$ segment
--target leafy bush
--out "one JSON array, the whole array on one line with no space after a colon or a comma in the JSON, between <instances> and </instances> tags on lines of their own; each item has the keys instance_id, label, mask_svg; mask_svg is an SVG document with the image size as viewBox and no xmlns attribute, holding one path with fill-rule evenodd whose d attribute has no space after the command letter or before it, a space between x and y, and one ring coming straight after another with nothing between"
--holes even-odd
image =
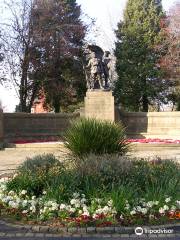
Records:
<instances>
[{"instance_id":1,"label":"leafy bush","mask_svg":"<svg viewBox=\"0 0 180 240\"><path fill-rule=\"evenodd\" d=\"M56 176L56 174L60 174L64 169L63 164L58 161L52 154L49 154L45 155L38 155L32 158L28 158L18 169L17 172L17 176L8 183L8 189L10 189L18 192L24 189L26 189L27 190L29 194L38 196L38 195L42 194L44 188L46 188L51 178Z\"/></svg>"},{"instance_id":2,"label":"leafy bush","mask_svg":"<svg viewBox=\"0 0 180 240\"><path fill-rule=\"evenodd\" d=\"M135 161L134 164L134 169L131 174L131 178L132 180L136 185L141 187L141 195L147 199L151 199L155 198L160 200L160 199L164 197L164 195L169 195L173 196L174 195L180 198L180 165L174 161L168 160L149 162L141 160L142 161Z\"/></svg>"},{"instance_id":3,"label":"leafy bush","mask_svg":"<svg viewBox=\"0 0 180 240\"><path fill-rule=\"evenodd\" d=\"M89 155L82 158L77 158L74 160L75 164L76 172L80 175L88 177L99 178L102 178L104 183L107 187L109 184L113 184L122 181L127 178L128 175L133 167L133 163L132 162L129 158L115 154L109 154L99 155L89 154Z\"/></svg>"},{"instance_id":4,"label":"leafy bush","mask_svg":"<svg viewBox=\"0 0 180 240\"><path fill-rule=\"evenodd\" d=\"M77 121L73 121L71 126L68 130L65 135L65 145L74 155L79 156L84 156L90 154L88 153L93 153L98 155L107 153L108 154L116 153L121 155L125 154L128 150L128 144L126 141L125 130L120 123L118 124L107 121L102 121L94 119L86 119L82 118Z\"/></svg>"},{"instance_id":5,"label":"leafy bush","mask_svg":"<svg viewBox=\"0 0 180 240\"><path fill-rule=\"evenodd\" d=\"M59 162L58 158L57 160L53 154L45 154L43 155L38 155L32 158L27 158L27 159L18 169L19 172L25 172L29 171L33 173L34 171L34 173L40 169L43 169L47 171L52 167L56 166L60 166L63 165Z\"/></svg>"}]
</instances>

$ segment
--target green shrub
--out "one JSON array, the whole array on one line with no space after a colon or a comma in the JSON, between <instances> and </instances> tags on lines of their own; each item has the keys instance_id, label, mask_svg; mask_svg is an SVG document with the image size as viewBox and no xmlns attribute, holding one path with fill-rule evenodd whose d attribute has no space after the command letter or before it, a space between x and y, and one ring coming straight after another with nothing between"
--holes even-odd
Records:
<instances>
[{"instance_id":1,"label":"green shrub","mask_svg":"<svg viewBox=\"0 0 180 240\"><path fill-rule=\"evenodd\" d=\"M111 184L111 185L118 182L122 181L127 178L128 174L130 174L132 167L133 169L133 164L131 160L129 158L115 154L110 154L98 155L90 154L82 158L78 158L74 159L76 170L76 171L79 175L92 177L95 178L102 178L104 183L107 186Z\"/></svg>"},{"instance_id":2,"label":"green shrub","mask_svg":"<svg viewBox=\"0 0 180 240\"><path fill-rule=\"evenodd\" d=\"M131 177L129 177L129 181L130 181L137 186L139 186L139 194L147 199L152 200L153 198L156 199L161 200L159 199L164 198L165 195L175 196L180 199L180 165L177 163L173 161L167 159L167 160L156 161L154 162L149 162L142 159L143 160L140 160L134 161L134 167L132 168Z\"/></svg>"},{"instance_id":3,"label":"green shrub","mask_svg":"<svg viewBox=\"0 0 180 240\"><path fill-rule=\"evenodd\" d=\"M39 155L35 156L32 158L27 158L27 159L18 169L19 172L28 172L26 171L34 172L34 173L40 169L43 169L47 171L52 167L56 166L60 166L63 165L59 162L58 158L57 160L53 154L45 154L43 155Z\"/></svg>"},{"instance_id":4,"label":"green shrub","mask_svg":"<svg viewBox=\"0 0 180 240\"><path fill-rule=\"evenodd\" d=\"M46 155L38 155L32 158L28 158L17 170L17 176L11 180L8 184L8 189L18 192L24 189L26 189L27 190L29 194L38 196L42 194L44 188L45 189L46 188L48 184L51 179L64 170L63 164L58 161L52 154L48 154Z\"/></svg>"},{"instance_id":5,"label":"green shrub","mask_svg":"<svg viewBox=\"0 0 180 240\"><path fill-rule=\"evenodd\" d=\"M73 155L80 156L84 156L90 153L93 153L99 155L107 153L108 154L116 153L121 155L125 154L128 150L128 146L125 135L125 130L120 123L118 124L107 121L102 121L94 119L85 119L83 118L77 121L73 121L71 126L68 130L65 135L65 146L71 151Z\"/></svg>"}]
</instances>

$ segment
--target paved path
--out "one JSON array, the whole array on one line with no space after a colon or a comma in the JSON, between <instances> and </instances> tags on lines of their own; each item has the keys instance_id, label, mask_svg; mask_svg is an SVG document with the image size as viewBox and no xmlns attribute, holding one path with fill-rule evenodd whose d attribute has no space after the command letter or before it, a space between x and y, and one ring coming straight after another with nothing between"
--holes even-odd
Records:
<instances>
[{"instance_id":1,"label":"paved path","mask_svg":"<svg viewBox=\"0 0 180 240\"><path fill-rule=\"evenodd\" d=\"M0 150L0 175L1 175L6 172L12 172L29 157L32 157L36 155L43 154L54 154L57 158L61 159L60 160L64 158L65 154L65 150L61 145L59 146L54 146L51 144L39 144L41 145L34 144L34 147L24 147L10 148L6 148L5 150Z\"/></svg>"},{"instance_id":2,"label":"paved path","mask_svg":"<svg viewBox=\"0 0 180 240\"><path fill-rule=\"evenodd\" d=\"M32 157L39 154L44 154L51 153L53 154L60 159L60 160L64 158L66 154L65 153L66 151L62 143L42 143L36 144L27 144L17 145L16 147L10 148L5 149L0 151L0 176L4 173L11 172L15 170L20 164L24 162L27 157ZM159 156L162 158L166 158L175 159L180 162L180 144L175 145L171 143L168 147L164 144L136 144L132 146L132 150L129 154L130 156L135 157L143 158L144 157L154 157Z\"/></svg>"},{"instance_id":3,"label":"paved path","mask_svg":"<svg viewBox=\"0 0 180 240\"><path fill-rule=\"evenodd\" d=\"M155 239L159 238L162 240L168 240L166 239L175 240L179 240L180 238L180 227L177 227L174 232L174 234L164 235L155 235L143 236L139 237L134 234L133 235L125 234L116 234L112 235L108 234L107 235L103 234L94 234L91 236L86 235L76 234L69 236L65 233L64 236L55 234L45 233L34 233L29 230L23 230L15 227L9 226L3 221L0 221L0 240L31 240L44 240L42 239L48 240L52 240L50 239L57 240L72 240L70 239L77 240L81 240L79 239L86 240L96 240L101 239L105 240L114 239L135 239Z\"/></svg>"}]
</instances>

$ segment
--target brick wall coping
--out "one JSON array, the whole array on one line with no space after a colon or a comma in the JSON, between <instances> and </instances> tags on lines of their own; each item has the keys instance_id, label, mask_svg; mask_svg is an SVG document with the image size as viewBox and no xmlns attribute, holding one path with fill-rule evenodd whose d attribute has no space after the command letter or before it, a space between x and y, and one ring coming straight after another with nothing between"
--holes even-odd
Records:
<instances>
[{"instance_id":1,"label":"brick wall coping","mask_svg":"<svg viewBox=\"0 0 180 240\"><path fill-rule=\"evenodd\" d=\"M146 117L144 116L151 117L173 117L177 116L175 117L180 117L180 111L174 112L121 112L121 111L119 112L123 115L121 116L141 117Z\"/></svg>"},{"instance_id":2,"label":"brick wall coping","mask_svg":"<svg viewBox=\"0 0 180 240\"><path fill-rule=\"evenodd\" d=\"M41 118L55 118L53 117L60 118L69 118L79 116L79 113L55 113L57 114L51 113L42 113L38 114L22 113L3 113L4 117L13 118L38 118L36 117Z\"/></svg>"}]
</instances>

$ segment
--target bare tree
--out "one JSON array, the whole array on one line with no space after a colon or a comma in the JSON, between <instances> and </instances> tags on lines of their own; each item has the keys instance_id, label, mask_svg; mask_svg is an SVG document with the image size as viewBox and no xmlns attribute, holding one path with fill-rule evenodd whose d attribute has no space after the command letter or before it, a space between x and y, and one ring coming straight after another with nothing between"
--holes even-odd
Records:
<instances>
[{"instance_id":1,"label":"bare tree","mask_svg":"<svg viewBox=\"0 0 180 240\"><path fill-rule=\"evenodd\" d=\"M0 38L3 47L2 48L4 56L3 69L1 66L1 73L0 78L3 83L7 83L14 87L16 91L20 101L19 110L23 112L30 112L34 99L37 93L39 84L37 80L36 82L30 78L32 70L34 71L35 64L32 64L33 60L35 61L36 55L34 52L33 39L33 25L31 19L33 4L33 0L4 0L4 6L9 9L9 13L10 17L7 21L1 24L1 30L2 34Z\"/></svg>"}]
</instances>

